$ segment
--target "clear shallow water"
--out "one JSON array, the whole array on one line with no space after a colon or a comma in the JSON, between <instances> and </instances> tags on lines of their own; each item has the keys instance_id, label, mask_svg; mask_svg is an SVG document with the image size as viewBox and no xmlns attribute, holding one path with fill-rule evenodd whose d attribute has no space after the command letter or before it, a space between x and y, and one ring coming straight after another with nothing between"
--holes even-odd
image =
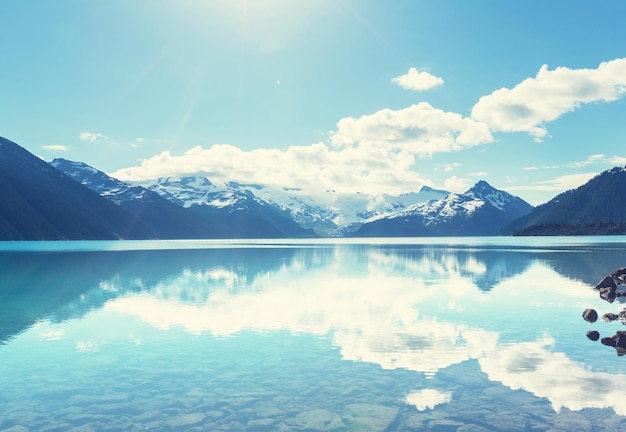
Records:
<instances>
[{"instance_id":1,"label":"clear shallow water","mask_svg":"<svg viewBox=\"0 0 626 432\"><path fill-rule=\"evenodd\" d=\"M624 328L621 322L589 324L581 319L582 310L591 306L600 313L621 311L624 304L603 302L591 288L613 269L626 266L626 237L586 238L482 238L321 241L44 242L0 243L0 430L111 430L406 431L626 431L626 357L618 357L614 349L586 339L586 331L596 329L604 338Z\"/></svg>"}]
</instances>

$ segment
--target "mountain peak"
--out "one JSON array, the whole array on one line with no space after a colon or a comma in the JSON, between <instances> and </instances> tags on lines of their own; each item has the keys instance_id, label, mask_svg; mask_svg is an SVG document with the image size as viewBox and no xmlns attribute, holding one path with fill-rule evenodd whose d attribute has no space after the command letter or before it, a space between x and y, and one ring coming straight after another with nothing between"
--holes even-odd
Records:
<instances>
[{"instance_id":1,"label":"mountain peak","mask_svg":"<svg viewBox=\"0 0 626 432\"><path fill-rule=\"evenodd\" d=\"M480 193L490 193L494 191L499 191L496 189L487 182L484 180L479 180L473 187L466 192L466 194L473 193L471 192Z\"/></svg>"},{"instance_id":2,"label":"mountain peak","mask_svg":"<svg viewBox=\"0 0 626 432\"><path fill-rule=\"evenodd\" d=\"M501 190L495 188L485 181L484 180L480 180L470 189L464 194L466 196L476 198L487 202L499 210L503 211L512 206L517 208L520 214L528 213L533 207L521 199Z\"/></svg>"}]
</instances>

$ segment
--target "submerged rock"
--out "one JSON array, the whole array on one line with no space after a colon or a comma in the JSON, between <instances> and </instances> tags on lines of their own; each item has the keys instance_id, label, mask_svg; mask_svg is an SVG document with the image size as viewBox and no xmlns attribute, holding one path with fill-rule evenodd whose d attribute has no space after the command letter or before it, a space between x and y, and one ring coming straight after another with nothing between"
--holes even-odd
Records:
<instances>
[{"instance_id":1,"label":"submerged rock","mask_svg":"<svg viewBox=\"0 0 626 432\"><path fill-rule=\"evenodd\" d=\"M398 415L399 410L394 407L370 404L352 404L347 406L345 411L342 417L345 423L353 430L364 431L382 431L387 430L394 421Z\"/></svg>"},{"instance_id":2,"label":"submerged rock","mask_svg":"<svg viewBox=\"0 0 626 432\"><path fill-rule=\"evenodd\" d=\"M593 309L588 308L584 310L582 315L584 320L588 322L593 323L597 321L598 317L598 316L597 312Z\"/></svg>"},{"instance_id":3,"label":"submerged rock","mask_svg":"<svg viewBox=\"0 0 626 432\"><path fill-rule=\"evenodd\" d=\"M339 415L323 409L317 409L305 412L304 412L296 416L294 422L295 429L315 431L331 431L345 427Z\"/></svg>"}]
</instances>

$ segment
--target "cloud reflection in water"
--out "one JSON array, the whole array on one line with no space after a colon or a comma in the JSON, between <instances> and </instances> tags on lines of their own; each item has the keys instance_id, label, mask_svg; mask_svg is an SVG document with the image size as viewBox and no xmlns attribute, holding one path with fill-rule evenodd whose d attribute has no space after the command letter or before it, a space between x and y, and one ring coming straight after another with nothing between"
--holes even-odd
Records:
<instances>
[{"instance_id":1,"label":"cloud reflection in water","mask_svg":"<svg viewBox=\"0 0 626 432\"><path fill-rule=\"evenodd\" d=\"M367 249L367 253L356 254L337 248L330 259L317 258L306 264L298 257L250 280L230 270L211 268L201 272L185 271L142 292L112 299L105 305L107 309L141 317L143 321L163 330L177 325L192 333L207 332L216 336L230 336L244 330L293 332L323 335L331 334L344 359L375 363L386 369L402 368L431 375L452 365L475 359L490 380L500 382L512 389L522 389L549 400L556 411L564 407L573 410L591 407L612 407L618 414L626 415L626 404L619 396L626 384L626 375L590 371L589 366L571 360L564 352L554 352L554 339L549 336L550 329L558 324L558 318L551 315L536 318L548 310L568 316L581 310L586 301L595 296L585 284L565 279L542 262L536 261L517 266L521 271L510 275L503 266L503 259L496 262L498 282L494 282L490 293L478 288L477 277L484 283L493 267L478 255L447 253L406 255L387 250ZM411 393L406 401L422 410L450 400L448 394Z\"/></svg>"}]
</instances>

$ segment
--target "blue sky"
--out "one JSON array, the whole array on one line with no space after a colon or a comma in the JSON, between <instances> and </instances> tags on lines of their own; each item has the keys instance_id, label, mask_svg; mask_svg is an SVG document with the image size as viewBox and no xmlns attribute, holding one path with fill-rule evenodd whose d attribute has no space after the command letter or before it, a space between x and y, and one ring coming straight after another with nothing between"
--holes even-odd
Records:
<instances>
[{"instance_id":1,"label":"blue sky","mask_svg":"<svg viewBox=\"0 0 626 432\"><path fill-rule=\"evenodd\" d=\"M401 193L417 190L423 185L462 193L480 179L537 205L609 168L626 164L626 3L619 1L414 1L326 0L100 1L58 0L53 1L9 0L0 3L3 28L0 38L0 134L48 161L58 157L82 161L125 180L201 172L218 181L229 180L322 190Z\"/></svg>"}]
</instances>

